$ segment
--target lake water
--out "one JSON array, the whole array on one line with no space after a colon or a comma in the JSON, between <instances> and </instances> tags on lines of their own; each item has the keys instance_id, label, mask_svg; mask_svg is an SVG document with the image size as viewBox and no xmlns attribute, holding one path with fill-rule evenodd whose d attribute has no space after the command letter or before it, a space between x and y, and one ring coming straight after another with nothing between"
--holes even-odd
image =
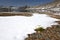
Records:
<instances>
[{"instance_id":1,"label":"lake water","mask_svg":"<svg viewBox=\"0 0 60 40\"><path fill-rule=\"evenodd\" d=\"M37 13L33 14L34 15L30 17L20 16L14 16L4 17L0 17L0 40L24 40L25 37L27 37L27 34L35 32L34 29L37 28L37 25L40 25L45 28L47 27L51 27L49 26L55 23L52 23L56 20L58 20L53 18L52 18L44 14L35 14Z\"/></svg>"}]
</instances>

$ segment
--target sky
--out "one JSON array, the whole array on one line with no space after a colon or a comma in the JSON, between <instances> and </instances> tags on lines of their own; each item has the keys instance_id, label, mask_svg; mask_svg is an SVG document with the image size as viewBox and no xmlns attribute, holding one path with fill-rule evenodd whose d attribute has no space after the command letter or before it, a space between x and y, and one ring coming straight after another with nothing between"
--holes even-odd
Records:
<instances>
[{"instance_id":1,"label":"sky","mask_svg":"<svg viewBox=\"0 0 60 40\"><path fill-rule=\"evenodd\" d=\"M31 6L39 4L37 5L42 4L48 3L53 1L51 0L0 0L0 5L9 6L18 6L29 5Z\"/></svg>"}]
</instances>

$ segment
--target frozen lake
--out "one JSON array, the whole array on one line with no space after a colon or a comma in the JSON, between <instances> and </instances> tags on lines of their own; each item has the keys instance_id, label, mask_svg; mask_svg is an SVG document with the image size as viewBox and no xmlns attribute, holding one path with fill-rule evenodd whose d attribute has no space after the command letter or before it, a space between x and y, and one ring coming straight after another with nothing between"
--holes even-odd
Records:
<instances>
[{"instance_id":1,"label":"frozen lake","mask_svg":"<svg viewBox=\"0 0 60 40\"><path fill-rule=\"evenodd\" d=\"M40 25L45 28L51 26L49 25L53 24L53 22L57 19L54 19L44 14L34 14L34 15L30 17L20 16L16 16L4 17L0 17L0 40L24 40L25 36L26 38L28 33L33 33L35 28L38 26L36 25Z\"/></svg>"}]
</instances>

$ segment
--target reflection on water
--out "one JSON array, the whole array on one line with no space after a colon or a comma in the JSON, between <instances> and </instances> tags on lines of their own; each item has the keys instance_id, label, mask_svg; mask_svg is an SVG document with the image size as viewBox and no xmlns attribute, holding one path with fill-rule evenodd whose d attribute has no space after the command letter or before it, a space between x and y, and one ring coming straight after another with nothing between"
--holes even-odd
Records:
<instances>
[{"instance_id":1,"label":"reflection on water","mask_svg":"<svg viewBox=\"0 0 60 40\"><path fill-rule=\"evenodd\" d=\"M49 27L52 23L53 25L53 23L56 19L51 18L48 16L44 14L34 14L34 16L28 17L22 16L18 16L4 17L0 17L0 40L23 40L26 36L27 38L27 34L32 33L33 33L35 28L36 28L37 25L40 25L44 27L45 29L48 25Z\"/></svg>"}]
</instances>

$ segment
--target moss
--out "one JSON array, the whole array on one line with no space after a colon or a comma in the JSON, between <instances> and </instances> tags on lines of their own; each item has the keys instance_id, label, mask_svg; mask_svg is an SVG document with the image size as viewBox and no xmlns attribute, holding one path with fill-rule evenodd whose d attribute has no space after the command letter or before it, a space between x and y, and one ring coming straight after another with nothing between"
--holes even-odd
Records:
<instances>
[{"instance_id":1,"label":"moss","mask_svg":"<svg viewBox=\"0 0 60 40\"><path fill-rule=\"evenodd\" d=\"M36 28L35 31L40 31L41 32L45 30L43 27L38 27L40 28Z\"/></svg>"}]
</instances>

